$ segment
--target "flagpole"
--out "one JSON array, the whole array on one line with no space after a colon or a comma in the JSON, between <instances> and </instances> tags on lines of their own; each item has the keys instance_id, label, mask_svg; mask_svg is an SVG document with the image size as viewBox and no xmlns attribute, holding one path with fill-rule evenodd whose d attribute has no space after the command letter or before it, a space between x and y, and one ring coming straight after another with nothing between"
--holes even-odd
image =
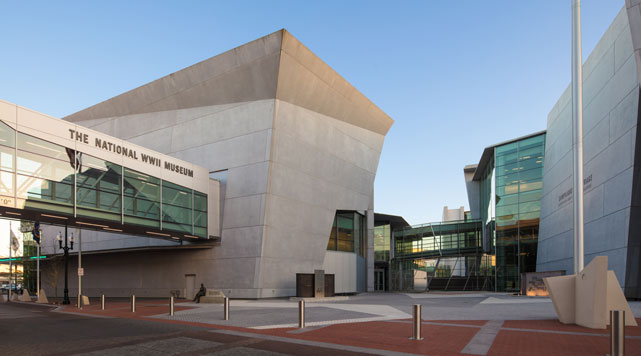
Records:
<instances>
[{"instance_id":1,"label":"flagpole","mask_svg":"<svg viewBox=\"0 0 641 356\"><path fill-rule=\"evenodd\" d=\"M573 130L573 151L574 155L573 164L574 171L573 188L574 214L574 273L578 274L584 269L584 217L583 200L584 196L583 183L583 126L582 103L582 65L581 40L580 0L572 0L572 109L574 129Z\"/></svg>"}]
</instances>

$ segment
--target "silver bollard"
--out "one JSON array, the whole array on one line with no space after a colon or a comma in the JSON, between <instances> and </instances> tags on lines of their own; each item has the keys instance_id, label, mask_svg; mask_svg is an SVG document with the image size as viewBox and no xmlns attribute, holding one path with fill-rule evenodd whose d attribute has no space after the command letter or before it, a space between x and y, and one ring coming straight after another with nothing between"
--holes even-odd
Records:
<instances>
[{"instance_id":1,"label":"silver bollard","mask_svg":"<svg viewBox=\"0 0 641 356\"><path fill-rule=\"evenodd\" d=\"M169 314L170 316L174 316L174 296L170 296L169 310Z\"/></svg>"},{"instance_id":2,"label":"silver bollard","mask_svg":"<svg viewBox=\"0 0 641 356\"><path fill-rule=\"evenodd\" d=\"M305 301L303 300L299 300L299 328L305 328Z\"/></svg>"},{"instance_id":3,"label":"silver bollard","mask_svg":"<svg viewBox=\"0 0 641 356\"><path fill-rule=\"evenodd\" d=\"M224 303L223 308L224 306L223 314L224 320L229 320L229 299L228 297L224 297Z\"/></svg>"},{"instance_id":4,"label":"silver bollard","mask_svg":"<svg viewBox=\"0 0 641 356\"><path fill-rule=\"evenodd\" d=\"M610 310L610 352L609 356L625 356L625 310Z\"/></svg>"},{"instance_id":5,"label":"silver bollard","mask_svg":"<svg viewBox=\"0 0 641 356\"><path fill-rule=\"evenodd\" d=\"M421 306L420 304L416 304L414 305L413 306L413 336L408 339L413 340L424 340L421 336Z\"/></svg>"},{"instance_id":6,"label":"silver bollard","mask_svg":"<svg viewBox=\"0 0 641 356\"><path fill-rule=\"evenodd\" d=\"M101 310L105 310L105 295L103 294L101 294Z\"/></svg>"},{"instance_id":7,"label":"silver bollard","mask_svg":"<svg viewBox=\"0 0 641 356\"><path fill-rule=\"evenodd\" d=\"M136 299L135 295L132 295L131 300L131 312L134 313L135 313L136 307Z\"/></svg>"}]
</instances>

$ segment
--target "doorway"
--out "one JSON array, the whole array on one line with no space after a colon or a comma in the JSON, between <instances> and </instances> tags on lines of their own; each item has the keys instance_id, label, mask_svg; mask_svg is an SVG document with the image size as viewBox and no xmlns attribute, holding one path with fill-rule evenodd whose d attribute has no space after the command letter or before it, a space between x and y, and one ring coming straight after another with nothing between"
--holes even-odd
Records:
<instances>
[{"instance_id":1,"label":"doorway","mask_svg":"<svg viewBox=\"0 0 641 356\"><path fill-rule=\"evenodd\" d=\"M385 271L383 270L376 270L374 271L375 277L375 291L385 291Z\"/></svg>"},{"instance_id":2,"label":"doorway","mask_svg":"<svg viewBox=\"0 0 641 356\"><path fill-rule=\"evenodd\" d=\"M194 298L195 294L195 274L186 274L185 277L185 290L184 292L185 298L190 300Z\"/></svg>"}]
</instances>

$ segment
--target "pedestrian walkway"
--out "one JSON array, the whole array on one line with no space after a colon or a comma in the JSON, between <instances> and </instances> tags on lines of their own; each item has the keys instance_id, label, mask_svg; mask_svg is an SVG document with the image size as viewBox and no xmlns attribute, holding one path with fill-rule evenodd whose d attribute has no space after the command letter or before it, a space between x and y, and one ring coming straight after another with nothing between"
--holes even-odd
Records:
<instances>
[{"instance_id":1,"label":"pedestrian walkway","mask_svg":"<svg viewBox=\"0 0 641 356\"><path fill-rule=\"evenodd\" d=\"M518 297L496 293L453 294L443 293L417 294L378 294L355 295L344 301L306 304L306 329L297 329L298 312L297 303L286 300L230 300L230 321L223 320L222 306L215 304L199 304L183 301L176 304L174 317L168 315L168 300L138 300L136 313L131 313L128 301L107 302L107 310L101 311L99 305L92 305L79 310L72 306L66 306L60 311L110 317L141 319L211 328L211 332L276 341L288 340L292 343L372 354L471 355L565 355L605 355L609 349L609 330L595 330L572 325L564 325L557 321L552 304L547 298ZM626 355L641 355L641 327L626 327ZM412 333L411 304L422 304L422 341L408 340ZM630 302L632 309L641 325L641 302Z\"/></svg>"}]
</instances>

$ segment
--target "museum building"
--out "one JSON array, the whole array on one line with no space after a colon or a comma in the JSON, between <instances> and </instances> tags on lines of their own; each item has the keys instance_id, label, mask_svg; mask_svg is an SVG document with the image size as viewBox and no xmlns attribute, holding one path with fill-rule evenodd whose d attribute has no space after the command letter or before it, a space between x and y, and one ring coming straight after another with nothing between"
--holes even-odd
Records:
<instances>
[{"instance_id":1,"label":"museum building","mask_svg":"<svg viewBox=\"0 0 641 356\"><path fill-rule=\"evenodd\" d=\"M571 89L569 85L548 114L546 130L490 146L484 150L478 163L465 166L464 173L470 210L462 221L448 221L401 228L392 234L392 253L388 260L392 270L388 282L395 290L443 289L436 283L441 276L448 281L443 288L478 289L515 292L522 291L522 273L556 271L573 274L573 200L572 177L573 173ZM584 230L585 265L596 256L608 256L608 269L614 270L627 298L641 299L641 136L638 131L641 61L641 4L626 3L583 64Z\"/></svg>"},{"instance_id":2,"label":"museum building","mask_svg":"<svg viewBox=\"0 0 641 356\"><path fill-rule=\"evenodd\" d=\"M41 221L43 228L42 252L48 256L60 254L55 237L66 223L77 241L82 240L82 294L90 296L166 296L173 292L189 299L198 285L219 289L231 298L257 298L291 296L296 294L296 274L321 270L334 275L336 293L355 293L374 289L374 237L373 186L383 142L393 120L285 30L281 30L63 118L60 128L51 131L39 121L59 120L1 101L0 121L20 131L22 117L28 117L31 145L18 133L18 169L12 195L19 204L22 199L35 207L27 218ZM22 186L21 148L36 155L31 169L50 172L39 185ZM70 272L70 295L77 294L77 276ZM53 296L52 286L43 274L43 287ZM77 250L72 251L71 271L75 271ZM18 204L14 212L29 215ZM61 218L42 219L44 213ZM34 152L32 147L45 147Z\"/></svg>"}]
</instances>

